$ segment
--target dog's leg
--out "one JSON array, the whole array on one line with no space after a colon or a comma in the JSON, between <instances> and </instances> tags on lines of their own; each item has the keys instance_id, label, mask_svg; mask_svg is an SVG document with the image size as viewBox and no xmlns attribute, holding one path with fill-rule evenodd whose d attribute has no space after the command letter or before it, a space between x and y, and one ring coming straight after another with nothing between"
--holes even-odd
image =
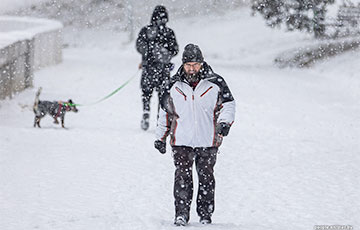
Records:
<instances>
[{"instance_id":1,"label":"dog's leg","mask_svg":"<svg viewBox=\"0 0 360 230\"><path fill-rule=\"evenodd\" d=\"M40 117L36 116L35 115L34 122L34 127L36 127L36 125L40 128L41 128L40 125Z\"/></svg>"},{"instance_id":2,"label":"dog's leg","mask_svg":"<svg viewBox=\"0 0 360 230\"><path fill-rule=\"evenodd\" d=\"M39 101L40 101L39 98L40 92L41 94L42 87L40 87L37 92L36 95L33 107L34 113L35 111L35 114L38 109Z\"/></svg>"},{"instance_id":3,"label":"dog's leg","mask_svg":"<svg viewBox=\"0 0 360 230\"><path fill-rule=\"evenodd\" d=\"M35 119L36 123L36 125L40 128L41 128L40 123L40 117L36 117Z\"/></svg>"},{"instance_id":4,"label":"dog's leg","mask_svg":"<svg viewBox=\"0 0 360 230\"><path fill-rule=\"evenodd\" d=\"M61 122L62 128L65 128L64 123L64 116L61 117Z\"/></svg>"}]
</instances>

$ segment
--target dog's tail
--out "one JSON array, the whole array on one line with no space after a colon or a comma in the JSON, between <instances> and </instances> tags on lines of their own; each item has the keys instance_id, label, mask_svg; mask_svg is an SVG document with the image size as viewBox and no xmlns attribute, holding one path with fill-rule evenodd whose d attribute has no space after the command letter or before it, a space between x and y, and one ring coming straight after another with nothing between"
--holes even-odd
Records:
<instances>
[{"instance_id":1,"label":"dog's tail","mask_svg":"<svg viewBox=\"0 0 360 230\"><path fill-rule=\"evenodd\" d=\"M36 114L37 109L38 111L39 98L40 92L41 94L42 87L39 87L38 91L37 91L34 104L33 109Z\"/></svg>"}]
</instances>

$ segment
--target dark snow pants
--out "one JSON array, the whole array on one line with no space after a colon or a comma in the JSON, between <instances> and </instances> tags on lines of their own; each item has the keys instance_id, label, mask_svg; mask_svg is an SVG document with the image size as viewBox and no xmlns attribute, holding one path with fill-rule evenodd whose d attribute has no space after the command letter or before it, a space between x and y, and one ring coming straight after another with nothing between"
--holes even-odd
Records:
<instances>
[{"instance_id":1,"label":"dark snow pants","mask_svg":"<svg viewBox=\"0 0 360 230\"><path fill-rule=\"evenodd\" d=\"M160 64L157 65L155 64L151 66L144 66L142 70L141 84L140 84L142 91L143 111L145 112L149 112L150 110L150 102L154 89L158 92L159 102L161 97L165 82L165 80L170 78L170 73L169 69L164 66L166 65Z\"/></svg>"},{"instance_id":2,"label":"dark snow pants","mask_svg":"<svg viewBox=\"0 0 360 230\"><path fill-rule=\"evenodd\" d=\"M195 161L196 168L198 176L199 184L197 196L197 212L200 217L210 217L214 211L214 195L215 189L214 166L215 165L218 148L214 147L204 148L195 148L183 146L175 146L171 149L173 150L174 163L176 167L175 174L174 188L175 206L175 216L183 215L189 220L190 207L191 205L193 194L193 181L192 170L193 162Z\"/></svg>"}]
</instances>

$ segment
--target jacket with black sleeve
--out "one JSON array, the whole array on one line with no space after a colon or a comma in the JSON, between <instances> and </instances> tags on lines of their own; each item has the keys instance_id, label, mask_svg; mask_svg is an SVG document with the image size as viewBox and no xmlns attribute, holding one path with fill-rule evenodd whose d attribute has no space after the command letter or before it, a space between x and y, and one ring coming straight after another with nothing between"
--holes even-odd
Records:
<instances>
[{"instance_id":1,"label":"jacket with black sleeve","mask_svg":"<svg viewBox=\"0 0 360 230\"><path fill-rule=\"evenodd\" d=\"M235 101L224 79L212 71L211 67L204 62L200 74L200 80L194 90L184 77L186 76L182 65L167 85L161 101L161 106L156 131L156 139L165 142L168 135L171 135L170 145L175 146L206 147L217 147L221 144L222 138L216 132L216 125L221 122L231 125L234 121L235 113Z\"/></svg>"}]
</instances>

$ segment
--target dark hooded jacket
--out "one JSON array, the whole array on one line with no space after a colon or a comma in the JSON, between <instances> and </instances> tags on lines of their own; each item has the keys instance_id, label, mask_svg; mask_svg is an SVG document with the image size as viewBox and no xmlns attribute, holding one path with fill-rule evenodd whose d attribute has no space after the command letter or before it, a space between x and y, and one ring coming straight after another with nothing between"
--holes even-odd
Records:
<instances>
[{"instance_id":1,"label":"dark hooded jacket","mask_svg":"<svg viewBox=\"0 0 360 230\"><path fill-rule=\"evenodd\" d=\"M143 27L140 32L137 39L136 44L137 51L142 55L142 65L145 66L156 64L162 64L166 65L170 63L171 58L175 56L179 50L175 35L172 29L165 26L168 21L168 14L164 6L157 6L154 10L151 19L150 25Z\"/></svg>"}]
</instances>

